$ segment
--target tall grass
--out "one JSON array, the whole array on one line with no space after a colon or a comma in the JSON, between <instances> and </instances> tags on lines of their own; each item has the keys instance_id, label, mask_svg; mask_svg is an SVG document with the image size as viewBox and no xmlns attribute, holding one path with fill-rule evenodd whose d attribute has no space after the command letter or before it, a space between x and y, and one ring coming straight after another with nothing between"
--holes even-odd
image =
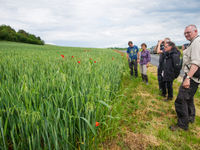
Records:
<instances>
[{"instance_id":1,"label":"tall grass","mask_svg":"<svg viewBox=\"0 0 200 150\"><path fill-rule=\"evenodd\" d=\"M28 149L32 150L49 149L94 149L97 145L99 140L98 136L100 129L106 128L106 121L110 119L110 107L113 103L116 94L120 87L121 80L124 70L124 58L119 54L114 51L103 49L66 48L46 45L44 46L37 46L25 44L20 44L8 42L0 42L0 149ZM96 126L96 122L99 122L99 126ZM64 54L64 58L60 57Z\"/></svg>"}]
</instances>

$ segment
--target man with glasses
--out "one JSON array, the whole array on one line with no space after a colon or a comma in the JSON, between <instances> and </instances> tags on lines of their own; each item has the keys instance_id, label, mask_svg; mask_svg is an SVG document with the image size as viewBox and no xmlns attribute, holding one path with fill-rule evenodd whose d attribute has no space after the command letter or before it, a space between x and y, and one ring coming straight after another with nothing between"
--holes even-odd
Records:
<instances>
[{"instance_id":1,"label":"man with glasses","mask_svg":"<svg viewBox=\"0 0 200 150\"><path fill-rule=\"evenodd\" d=\"M188 130L189 123L193 123L195 120L195 113L194 96L198 88L200 81L199 79L193 76L200 66L200 38L198 35L198 31L196 26L194 25L190 25L185 28L185 30L184 34L186 39L190 41L190 44L187 49L183 51L183 69L185 73L185 75L183 79L183 81L179 89L178 95L175 102L175 107L178 119L178 123L177 124L170 127L171 130L174 131L178 129L181 129Z\"/></svg>"}]
</instances>

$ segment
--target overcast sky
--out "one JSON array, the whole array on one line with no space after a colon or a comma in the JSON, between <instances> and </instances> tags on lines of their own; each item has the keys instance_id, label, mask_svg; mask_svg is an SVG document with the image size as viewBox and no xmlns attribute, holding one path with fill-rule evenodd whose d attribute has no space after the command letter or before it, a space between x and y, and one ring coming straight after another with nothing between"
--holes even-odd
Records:
<instances>
[{"instance_id":1,"label":"overcast sky","mask_svg":"<svg viewBox=\"0 0 200 150\"><path fill-rule=\"evenodd\" d=\"M46 43L50 43L58 45L85 47L126 47L129 40L132 40L138 47L144 41L149 47L157 43L158 39L162 39L165 37L169 37L178 45L188 42L184 38L183 34L185 26L189 24L196 24L199 30L200 24L200 0L169 0L165 1L161 0L0 0L0 24L7 24L17 30L22 29L41 37Z\"/></svg>"}]
</instances>

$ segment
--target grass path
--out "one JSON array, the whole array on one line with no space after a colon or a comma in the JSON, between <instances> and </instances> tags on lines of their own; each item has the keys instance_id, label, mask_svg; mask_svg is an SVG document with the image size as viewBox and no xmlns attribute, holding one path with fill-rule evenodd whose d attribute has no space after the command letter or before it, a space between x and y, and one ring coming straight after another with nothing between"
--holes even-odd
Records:
<instances>
[{"instance_id":1,"label":"grass path","mask_svg":"<svg viewBox=\"0 0 200 150\"><path fill-rule=\"evenodd\" d=\"M125 95L119 108L118 107L118 112L121 116L119 121L118 128L116 132L116 136L103 144L103 149L116 150L141 150L146 149L153 150L151 149L160 150L200 150L200 90L198 90L198 94L196 94L195 101L196 109L197 113L196 120L194 124L190 124L189 131L181 131L183 130L173 132L169 130L169 126L176 123L176 113L174 107L174 101L177 95L178 90L180 83L176 80L173 85L174 89L174 97L173 101L168 102L164 102L162 97L159 94L156 73L156 67L150 65L149 70L149 85L142 83L141 78L134 79L129 76L128 73L124 80L122 87L123 91L122 93Z\"/></svg>"}]
</instances>

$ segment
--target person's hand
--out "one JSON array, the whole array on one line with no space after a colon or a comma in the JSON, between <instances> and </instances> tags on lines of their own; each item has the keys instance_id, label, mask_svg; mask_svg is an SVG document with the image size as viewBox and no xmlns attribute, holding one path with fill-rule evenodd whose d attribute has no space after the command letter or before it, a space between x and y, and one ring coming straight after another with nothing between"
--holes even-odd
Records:
<instances>
[{"instance_id":1,"label":"person's hand","mask_svg":"<svg viewBox=\"0 0 200 150\"><path fill-rule=\"evenodd\" d=\"M139 61L141 60L137 59L137 63L141 62Z\"/></svg>"},{"instance_id":2,"label":"person's hand","mask_svg":"<svg viewBox=\"0 0 200 150\"><path fill-rule=\"evenodd\" d=\"M149 67L149 63L147 63L146 65L147 69Z\"/></svg>"},{"instance_id":3,"label":"person's hand","mask_svg":"<svg viewBox=\"0 0 200 150\"><path fill-rule=\"evenodd\" d=\"M129 56L127 55L126 57L128 61L129 57Z\"/></svg>"},{"instance_id":4,"label":"person's hand","mask_svg":"<svg viewBox=\"0 0 200 150\"><path fill-rule=\"evenodd\" d=\"M190 79L186 78L184 81L182 86L185 88L189 88L190 86Z\"/></svg>"},{"instance_id":5,"label":"person's hand","mask_svg":"<svg viewBox=\"0 0 200 150\"><path fill-rule=\"evenodd\" d=\"M159 46L163 41L164 40L159 40L158 42Z\"/></svg>"}]
</instances>

